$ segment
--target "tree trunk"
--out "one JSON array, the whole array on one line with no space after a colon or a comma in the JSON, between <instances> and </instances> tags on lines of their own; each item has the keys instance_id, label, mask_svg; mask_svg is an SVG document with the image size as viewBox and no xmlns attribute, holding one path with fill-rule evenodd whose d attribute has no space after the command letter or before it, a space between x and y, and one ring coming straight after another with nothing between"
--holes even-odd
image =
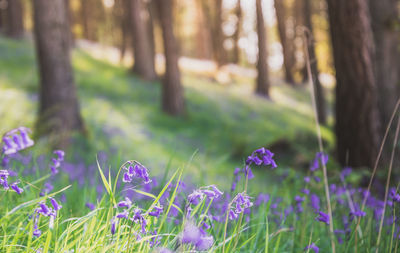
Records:
<instances>
[{"instance_id":1,"label":"tree trunk","mask_svg":"<svg viewBox=\"0 0 400 253\"><path fill-rule=\"evenodd\" d=\"M399 66L399 34L397 25L398 23L398 1L392 0L370 0L369 3L370 4L371 20L375 44L375 76L378 89L378 106L380 113L380 121L382 125L382 135L389 122L397 100L400 96L399 83L399 74L398 70Z\"/></svg>"},{"instance_id":2,"label":"tree trunk","mask_svg":"<svg viewBox=\"0 0 400 253\"><path fill-rule=\"evenodd\" d=\"M234 32L233 37L234 44L233 51L233 57L232 62L236 64L238 64L240 60L240 54L239 41L242 23L242 17L241 0L237 0L236 13L235 12L237 18L235 34Z\"/></svg>"},{"instance_id":3,"label":"tree trunk","mask_svg":"<svg viewBox=\"0 0 400 253\"><path fill-rule=\"evenodd\" d=\"M6 10L7 18L7 23L6 21L7 26L6 33L9 37L16 38L21 38L23 34L24 30L23 21L23 10L21 0L8 0L8 5Z\"/></svg>"},{"instance_id":4,"label":"tree trunk","mask_svg":"<svg viewBox=\"0 0 400 253\"><path fill-rule=\"evenodd\" d=\"M274 0L274 4L276 13L278 30L279 35L282 47L283 58L283 62L285 74L285 81L290 84L294 85L294 81L292 71L294 63L293 64L294 57L293 52L293 48L292 43L288 40L287 35L287 30L285 22L286 22L285 8L284 1L282 0Z\"/></svg>"},{"instance_id":5,"label":"tree trunk","mask_svg":"<svg viewBox=\"0 0 400 253\"><path fill-rule=\"evenodd\" d=\"M268 65L267 61L268 56L267 51L267 37L263 14L262 9L262 5L261 0L256 0L256 15L257 21L258 47L258 59L257 68L258 74L257 78L256 93L265 97L269 97L269 87L270 85L269 80Z\"/></svg>"},{"instance_id":6,"label":"tree trunk","mask_svg":"<svg viewBox=\"0 0 400 253\"><path fill-rule=\"evenodd\" d=\"M319 79L318 63L315 51L313 32L312 20L311 19L312 15L312 11L311 0L303 0L304 6L303 5L304 20L304 24L307 29L307 40L308 44L307 46L310 59L310 63L312 78L314 85L316 99L317 113L317 117L320 124L326 124L326 107L324 91Z\"/></svg>"},{"instance_id":7,"label":"tree trunk","mask_svg":"<svg viewBox=\"0 0 400 253\"><path fill-rule=\"evenodd\" d=\"M224 39L225 41L224 34L222 28L222 24L223 20L222 15L222 0L214 0L212 1L215 3L215 7L214 5L216 11L215 16L214 31L212 35L213 35L214 41L214 54L215 60L218 66L221 66L227 63L227 57L226 51L223 44L224 44Z\"/></svg>"},{"instance_id":8,"label":"tree trunk","mask_svg":"<svg viewBox=\"0 0 400 253\"><path fill-rule=\"evenodd\" d=\"M142 4L141 0L130 0L131 22L131 29L133 37L133 41L134 61L133 71L143 78L147 80L155 80L157 77L155 70L154 63L154 54L152 51L151 45L150 36L146 27L146 23L143 17L143 11Z\"/></svg>"},{"instance_id":9,"label":"tree trunk","mask_svg":"<svg viewBox=\"0 0 400 253\"><path fill-rule=\"evenodd\" d=\"M210 42L212 41L211 37L211 33L209 27L210 20L208 20L208 15L205 14L205 10L204 5L206 4L204 0L195 0L196 6L197 13L196 11L197 27L196 39L197 51L197 57L203 59L210 59L212 56L212 46Z\"/></svg>"},{"instance_id":10,"label":"tree trunk","mask_svg":"<svg viewBox=\"0 0 400 253\"><path fill-rule=\"evenodd\" d=\"M335 129L337 140L337 150L339 161L342 166L353 166L355 167L366 166L372 167L376 158L378 145L380 140L379 131L379 115L377 109L377 90L375 82L373 63L373 40L368 9L367 0L327 0L334 60L336 71L336 124Z\"/></svg>"},{"instance_id":11,"label":"tree trunk","mask_svg":"<svg viewBox=\"0 0 400 253\"><path fill-rule=\"evenodd\" d=\"M34 26L36 49L40 78L40 99L39 118L37 122L37 131L42 135L53 134L58 137L62 137L61 141L64 141L71 131L75 130L82 131L84 127L80 112L76 91L74 83L73 72L70 61L69 32L68 28L65 1L63 0L37 0L33 1L34 17Z\"/></svg>"},{"instance_id":12,"label":"tree trunk","mask_svg":"<svg viewBox=\"0 0 400 253\"><path fill-rule=\"evenodd\" d=\"M80 1L81 6L80 7L81 20L82 24L83 32L83 38L87 39L88 40L92 40L94 39L90 30L89 23L89 19L88 14L89 16L88 5L88 1Z\"/></svg>"},{"instance_id":13,"label":"tree trunk","mask_svg":"<svg viewBox=\"0 0 400 253\"><path fill-rule=\"evenodd\" d=\"M184 105L183 90L180 79L180 71L178 67L178 58L179 58L177 45L173 30L172 0L156 0L159 13L160 21L162 32L165 60L165 74L163 79L162 92L162 109L167 113L173 115L181 115L184 111Z\"/></svg>"}]
</instances>

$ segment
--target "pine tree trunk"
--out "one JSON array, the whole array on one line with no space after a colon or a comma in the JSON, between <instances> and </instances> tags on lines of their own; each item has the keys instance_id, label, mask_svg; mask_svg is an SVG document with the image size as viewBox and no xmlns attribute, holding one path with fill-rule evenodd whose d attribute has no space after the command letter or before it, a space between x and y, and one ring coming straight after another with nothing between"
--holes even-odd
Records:
<instances>
[{"instance_id":1,"label":"pine tree trunk","mask_svg":"<svg viewBox=\"0 0 400 253\"><path fill-rule=\"evenodd\" d=\"M234 32L233 37L234 44L233 51L233 57L232 62L236 64L238 64L240 60L240 54L239 41L242 23L242 15L241 0L237 0L236 11L236 18L237 18L235 34Z\"/></svg>"},{"instance_id":2,"label":"pine tree trunk","mask_svg":"<svg viewBox=\"0 0 400 253\"><path fill-rule=\"evenodd\" d=\"M320 124L326 124L326 105L324 91L319 79L318 63L315 51L313 32L312 20L311 19L312 15L312 11L311 0L303 0L304 6L303 5L304 20L304 24L307 29L308 43L308 49L312 78L314 85L315 94L316 98L317 114L318 120Z\"/></svg>"},{"instance_id":3,"label":"pine tree trunk","mask_svg":"<svg viewBox=\"0 0 400 253\"><path fill-rule=\"evenodd\" d=\"M23 10L21 0L8 0L8 5L6 10L7 18L7 23L6 21L7 27L6 32L7 36L14 38L21 38L24 32L23 19Z\"/></svg>"},{"instance_id":4,"label":"pine tree trunk","mask_svg":"<svg viewBox=\"0 0 400 253\"><path fill-rule=\"evenodd\" d=\"M382 135L385 130L389 122L397 100L400 96L399 81L399 60L400 56L399 51L399 31L397 26L398 24L398 1L392 0L370 0L369 3L370 4L371 20L374 37L375 47L375 76L378 89L378 105L380 113L380 121L382 125Z\"/></svg>"},{"instance_id":5,"label":"pine tree trunk","mask_svg":"<svg viewBox=\"0 0 400 253\"><path fill-rule=\"evenodd\" d=\"M179 57L176 39L173 32L172 0L156 0L161 24L165 59L165 73L162 86L162 109L167 113L173 115L181 115L184 111L184 106L183 89L181 85L180 72L178 65L178 59Z\"/></svg>"},{"instance_id":6,"label":"pine tree trunk","mask_svg":"<svg viewBox=\"0 0 400 253\"><path fill-rule=\"evenodd\" d=\"M36 50L40 77L40 99L39 118L37 122L37 129L40 135L55 135L64 139L70 132L75 130L82 131L84 127L80 112L73 76L73 72L70 61L69 32L68 28L65 1L63 0L37 0L33 1L34 17L34 26Z\"/></svg>"},{"instance_id":7,"label":"pine tree trunk","mask_svg":"<svg viewBox=\"0 0 400 253\"><path fill-rule=\"evenodd\" d=\"M89 1L87 1L83 0L85 1L80 1L81 6L80 7L80 13L82 25L83 31L83 38L88 39L86 40L91 40L95 39L91 36L91 33L89 25L89 19L88 14L89 16L88 5Z\"/></svg>"},{"instance_id":8,"label":"pine tree trunk","mask_svg":"<svg viewBox=\"0 0 400 253\"><path fill-rule=\"evenodd\" d=\"M337 150L339 161L342 166L353 166L355 167L366 166L372 167L376 158L378 146L380 141L379 130L379 115L377 109L377 88L375 82L373 63L373 47L374 47L369 14L367 0L328 0L328 8L335 67L336 69L336 124L335 129L337 141Z\"/></svg>"},{"instance_id":9,"label":"pine tree trunk","mask_svg":"<svg viewBox=\"0 0 400 253\"><path fill-rule=\"evenodd\" d=\"M292 71L294 63L293 64L294 57L293 52L293 48L290 42L287 37L287 31L285 22L286 22L285 8L284 1L282 0L274 0L274 4L276 13L278 30L279 35L282 47L283 58L283 62L285 74L285 81L290 84L294 85L294 81Z\"/></svg>"},{"instance_id":10,"label":"pine tree trunk","mask_svg":"<svg viewBox=\"0 0 400 253\"><path fill-rule=\"evenodd\" d=\"M143 8L141 0L130 0L131 22L131 29L133 37L133 41L134 61L133 71L143 78L147 80L155 80L157 77L155 70L154 63L154 54L151 47L150 35L146 26L146 23L143 17Z\"/></svg>"},{"instance_id":11,"label":"pine tree trunk","mask_svg":"<svg viewBox=\"0 0 400 253\"><path fill-rule=\"evenodd\" d=\"M262 96L269 97L269 87L270 85L269 80L268 65L267 61L268 56L267 51L267 37L263 14L262 9L262 5L261 0L256 0L256 14L257 22L258 46L258 59L257 68L258 74L257 78L256 93Z\"/></svg>"}]
</instances>

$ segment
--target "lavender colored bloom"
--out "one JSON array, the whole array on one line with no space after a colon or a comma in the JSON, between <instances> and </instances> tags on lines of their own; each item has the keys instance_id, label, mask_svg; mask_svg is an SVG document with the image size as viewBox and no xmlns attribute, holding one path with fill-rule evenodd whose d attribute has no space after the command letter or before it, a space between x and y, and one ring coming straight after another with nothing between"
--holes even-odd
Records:
<instances>
[{"instance_id":1,"label":"lavender colored bloom","mask_svg":"<svg viewBox=\"0 0 400 253\"><path fill-rule=\"evenodd\" d=\"M39 230L37 224L34 225L33 236L38 237L41 235L41 230Z\"/></svg>"},{"instance_id":2,"label":"lavender colored bloom","mask_svg":"<svg viewBox=\"0 0 400 253\"><path fill-rule=\"evenodd\" d=\"M310 198L310 202L311 206L316 212L319 211L320 207L320 201L319 197L315 194L311 194Z\"/></svg>"},{"instance_id":3,"label":"lavender colored bloom","mask_svg":"<svg viewBox=\"0 0 400 253\"><path fill-rule=\"evenodd\" d=\"M271 195L267 194L260 193L257 198L254 204L256 205L254 206L259 206L263 203L267 203L269 201L270 197L270 196Z\"/></svg>"},{"instance_id":4,"label":"lavender colored bloom","mask_svg":"<svg viewBox=\"0 0 400 253\"><path fill-rule=\"evenodd\" d=\"M304 249L304 251L308 251L311 250L315 252L313 253L319 253L319 248L314 244L316 243L313 243L309 245Z\"/></svg>"},{"instance_id":5,"label":"lavender colored bloom","mask_svg":"<svg viewBox=\"0 0 400 253\"><path fill-rule=\"evenodd\" d=\"M123 176L123 182L127 183L127 182L131 183L134 177L143 179L144 184L148 184L153 181L149 178L149 176L147 168L142 165L138 163L135 163L133 166L131 162L129 168L125 168L126 171Z\"/></svg>"},{"instance_id":6,"label":"lavender colored bloom","mask_svg":"<svg viewBox=\"0 0 400 253\"><path fill-rule=\"evenodd\" d=\"M305 183L309 183L311 179L309 178L311 177L308 176L304 177L304 181Z\"/></svg>"},{"instance_id":7,"label":"lavender colored bloom","mask_svg":"<svg viewBox=\"0 0 400 253\"><path fill-rule=\"evenodd\" d=\"M192 204L197 205L204 197L204 195L202 191L200 190L196 190L188 196L188 200L189 204Z\"/></svg>"},{"instance_id":8,"label":"lavender colored bloom","mask_svg":"<svg viewBox=\"0 0 400 253\"><path fill-rule=\"evenodd\" d=\"M65 155L64 151L60 150L56 150L52 152L57 156L56 158L52 158L51 160L52 164L50 166L51 171L53 175L57 174L59 172L58 169L60 166L62 161L64 161L64 157Z\"/></svg>"},{"instance_id":9,"label":"lavender colored bloom","mask_svg":"<svg viewBox=\"0 0 400 253\"><path fill-rule=\"evenodd\" d=\"M182 235L182 240L181 238L182 243L187 244L192 243L190 244L196 245L199 240L200 240L201 234L200 230L193 222L189 221L187 221L184 228Z\"/></svg>"},{"instance_id":10,"label":"lavender colored bloom","mask_svg":"<svg viewBox=\"0 0 400 253\"><path fill-rule=\"evenodd\" d=\"M229 216L230 219L232 220L237 218L237 214L238 214L242 213L245 209L249 208L254 205L253 204L251 201L249 196L244 192L240 193L238 193L234 199L232 201L230 205ZM231 209L234 208L234 210Z\"/></svg>"},{"instance_id":11,"label":"lavender colored bloom","mask_svg":"<svg viewBox=\"0 0 400 253\"><path fill-rule=\"evenodd\" d=\"M205 251L211 248L214 242L214 238L211 236L202 236L195 245L197 251Z\"/></svg>"},{"instance_id":12,"label":"lavender colored bloom","mask_svg":"<svg viewBox=\"0 0 400 253\"><path fill-rule=\"evenodd\" d=\"M310 170L313 172L319 169L320 163L323 165L326 165L328 161L329 158L327 154L321 152L317 152L315 157L310 167Z\"/></svg>"},{"instance_id":13,"label":"lavender colored bloom","mask_svg":"<svg viewBox=\"0 0 400 253\"><path fill-rule=\"evenodd\" d=\"M84 205L92 211L94 210L96 206L92 203L88 202Z\"/></svg>"},{"instance_id":14,"label":"lavender colored bloom","mask_svg":"<svg viewBox=\"0 0 400 253\"><path fill-rule=\"evenodd\" d=\"M367 214L363 211L359 210L354 210L356 211L350 212L350 216L361 217L363 217Z\"/></svg>"},{"instance_id":15,"label":"lavender colored bloom","mask_svg":"<svg viewBox=\"0 0 400 253\"><path fill-rule=\"evenodd\" d=\"M328 224L330 223L329 216L329 215L321 211L319 211L318 214L320 216L316 217L316 221L317 220L324 223Z\"/></svg>"},{"instance_id":16,"label":"lavender colored bloom","mask_svg":"<svg viewBox=\"0 0 400 253\"><path fill-rule=\"evenodd\" d=\"M119 201L121 202L117 203L117 206L120 207L130 208L132 205L132 203L130 199L126 197L125 196L125 200L123 201Z\"/></svg>"},{"instance_id":17,"label":"lavender colored bloom","mask_svg":"<svg viewBox=\"0 0 400 253\"><path fill-rule=\"evenodd\" d=\"M117 220L113 219L111 221L111 227L110 231L111 229L111 234L114 235L116 231L116 228Z\"/></svg>"},{"instance_id":18,"label":"lavender colored bloom","mask_svg":"<svg viewBox=\"0 0 400 253\"><path fill-rule=\"evenodd\" d=\"M340 176L342 179L343 180L349 175L351 174L352 170L352 168L350 167L345 167L342 171L340 175Z\"/></svg>"},{"instance_id":19,"label":"lavender colored bloom","mask_svg":"<svg viewBox=\"0 0 400 253\"><path fill-rule=\"evenodd\" d=\"M15 182L10 185L11 189L13 189L17 194L21 194L23 191L23 189L19 187L18 186L18 182Z\"/></svg>"},{"instance_id":20,"label":"lavender colored bloom","mask_svg":"<svg viewBox=\"0 0 400 253\"><path fill-rule=\"evenodd\" d=\"M158 218L163 211L162 205L161 207L155 206L153 209L153 211L149 212L149 215L155 217L157 217Z\"/></svg>"},{"instance_id":21,"label":"lavender colored bloom","mask_svg":"<svg viewBox=\"0 0 400 253\"><path fill-rule=\"evenodd\" d=\"M301 190L301 192L307 195L309 195L310 191L309 189L305 188Z\"/></svg>"},{"instance_id":22,"label":"lavender colored bloom","mask_svg":"<svg viewBox=\"0 0 400 253\"><path fill-rule=\"evenodd\" d=\"M249 156L248 157L246 161L246 165L249 166L254 163L254 164L258 166L261 165L269 166L272 168L276 168L277 166L273 158L274 154L270 151L263 147L256 150Z\"/></svg>"},{"instance_id":23,"label":"lavender colored bloom","mask_svg":"<svg viewBox=\"0 0 400 253\"><path fill-rule=\"evenodd\" d=\"M115 217L119 219L124 218L124 219L128 219L129 212L127 211L129 210L124 210L123 212L119 213L117 213Z\"/></svg>"},{"instance_id":24,"label":"lavender colored bloom","mask_svg":"<svg viewBox=\"0 0 400 253\"><path fill-rule=\"evenodd\" d=\"M21 150L25 149L33 145L34 143L29 137L27 133L30 129L23 127L19 127L19 128L12 130L4 135L2 139L3 144L3 153L6 155L10 155L16 153Z\"/></svg>"},{"instance_id":25,"label":"lavender colored bloom","mask_svg":"<svg viewBox=\"0 0 400 253\"><path fill-rule=\"evenodd\" d=\"M39 208L35 210L37 211L36 212L43 215L44 216L50 216L52 212L51 208L48 207L45 203L41 202L40 204L39 202Z\"/></svg>"},{"instance_id":26,"label":"lavender colored bloom","mask_svg":"<svg viewBox=\"0 0 400 253\"><path fill-rule=\"evenodd\" d=\"M61 209L62 207L63 206L59 204L54 198L50 198L51 203L55 211L57 211Z\"/></svg>"},{"instance_id":27,"label":"lavender colored bloom","mask_svg":"<svg viewBox=\"0 0 400 253\"><path fill-rule=\"evenodd\" d=\"M294 200L296 201L294 202L300 203L304 201L305 199L306 198L297 195L298 196L295 196Z\"/></svg>"},{"instance_id":28,"label":"lavender colored bloom","mask_svg":"<svg viewBox=\"0 0 400 253\"><path fill-rule=\"evenodd\" d=\"M316 183L318 183L322 180L317 176L314 176L313 179L314 179Z\"/></svg>"}]
</instances>

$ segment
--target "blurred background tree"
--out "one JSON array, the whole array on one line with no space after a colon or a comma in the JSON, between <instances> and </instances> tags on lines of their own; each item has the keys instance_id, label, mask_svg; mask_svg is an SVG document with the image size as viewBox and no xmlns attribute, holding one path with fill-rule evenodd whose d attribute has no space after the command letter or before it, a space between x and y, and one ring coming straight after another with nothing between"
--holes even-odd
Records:
<instances>
[{"instance_id":1,"label":"blurred background tree","mask_svg":"<svg viewBox=\"0 0 400 253\"><path fill-rule=\"evenodd\" d=\"M139 83L137 76L147 84L146 89L152 89L150 102L169 115L182 117L167 119L181 126L189 123L201 111L195 103L217 96L214 89L220 89L226 98L218 97L217 106L231 105L236 114L228 120L250 122L261 115L254 107L263 111L308 108L299 113L310 116L309 107L298 106L304 102L309 104L308 86L303 84L312 78L317 103L318 121L328 133L332 132L335 138L331 138L337 148L329 147L342 166L373 166L385 130L400 94L399 81L399 2L394 0L198 0L58 0L46 5L41 1L0 0L0 28L2 35L10 38L35 37L37 61L40 75L39 85L40 95L38 127L50 124L53 132L82 131L84 127L79 104L84 103L78 90L90 82L78 75L77 81L78 93L75 87L74 75L84 69L79 62L71 65L69 49L74 46L79 55L83 52L104 56L117 66L131 70L126 72L129 86L123 86L119 81L110 85L134 94ZM235 131L236 124L225 132L232 131L227 143L233 143L230 153L239 154L257 142L247 140L245 134ZM304 133L299 130L289 142L279 135L273 142L262 141L286 150ZM270 123L278 125L292 124L282 112L281 118ZM216 84L201 96L193 94L206 87L205 82ZM203 122L210 120L221 123L224 119L216 119L208 112ZM232 103L231 92L241 99L239 104ZM166 124L165 116L159 116L155 124ZM310 61L311 77L307 76L306 61ZM215 107L203 102L209 112L214 112ZM256 94L269 98L258 102L259 96L253 97L254 89ZM255 112L240 115L241 110L248 109ZM306 123L294 122L297 129ZM306 48L311 59L306 59ZM329 137L323 135L324 141L328 142ZM266 119L272 115L263 114ZM204 136L210 132L200 132ZM158 75L163 78L158 82Z\"/></svg>"}]
</instances>

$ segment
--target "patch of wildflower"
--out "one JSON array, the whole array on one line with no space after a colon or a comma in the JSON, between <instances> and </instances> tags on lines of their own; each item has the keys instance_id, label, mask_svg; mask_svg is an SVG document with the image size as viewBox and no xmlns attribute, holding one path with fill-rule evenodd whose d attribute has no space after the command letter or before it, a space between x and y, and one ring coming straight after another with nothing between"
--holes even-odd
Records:
<instances>
[{"instance_id":1,"label":"patch of wildflower","mask_svg":"<svg viewBox=\"0 0 400 253\"><path fill-rule=\"evenodd\" d=\"M53 175L58 174L58 169L60 166L62 161L64 161L65 152L61 150L56 150L52 153L56 155L56 157L53 157L51 160L50 168Z\"/></svg>"},{"instance_id":2,"label":"patch of wildflower","mask_svg":"<svg viewBox=\"0 0 400 253\"><path fill-rule=\"evenodd\" d=\"M133 162L129 161L128 164L129 164L128 168L124 167L125 172L126 171L123 175L123 182L127 183L131 183L134 177L143 179L144 184L148 184L153 181L149 178L148 169L141 164L137 162Z\"/></svg>"},{"instance_id":3,"label":"patch of wildflower","mask_svg":"<svg viewBox=\"0 0 400 253\"><path fill-rule=\"evenodd\" d=\"M253 206L253 202L252 204L251 199L245 192L241 192L243 193L238 193L232 201L229 206L229 218L230 220L234 220L237 219L239 214L244 212L244 210Z\"/></svg>"},{"instance_id":4,"label":"patch of wildflower","mask_svg":"<svg viewBox=\"0 0 400 253\"><path fill-rule=\"evenodd\" d=\"M14 129L5 134L2 138L3 148L2 146L2 151L4 155L9 155L14 154L20 151L21 150L25 149L34 145L34 141L29 137L28 132L30 132L29 128L24 127L21 127Z\"/></svg>"}]
</instances>

